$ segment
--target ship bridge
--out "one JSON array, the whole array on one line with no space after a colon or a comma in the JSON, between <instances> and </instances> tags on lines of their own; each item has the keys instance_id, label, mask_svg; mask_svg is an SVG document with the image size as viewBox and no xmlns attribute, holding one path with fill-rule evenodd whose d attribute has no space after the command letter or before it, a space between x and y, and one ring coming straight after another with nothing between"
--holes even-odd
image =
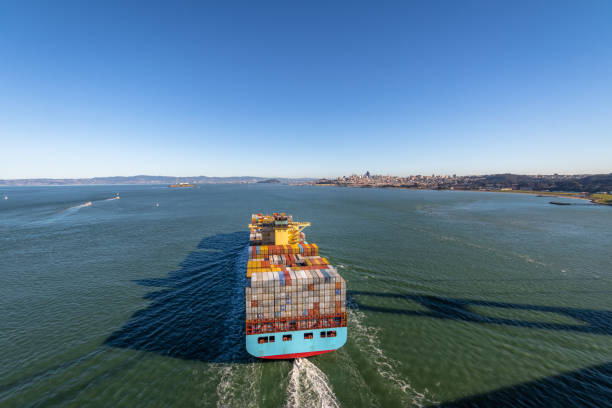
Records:
<instances>
[{"instance_id":1,"label":"ship bridge","mask_svg":"<svg viewBox=\"0 0 612 408\"><path fill-rule=\"evenodd\" d=\"M305 236L302 231L311 225L310 222L294 222L291 215L287 215L284 213L274 213L271 215L253 214L249 226L251 236L251 240L260 245L290 245L297 244L304 241Z\"/></svg>"}]
</instances>

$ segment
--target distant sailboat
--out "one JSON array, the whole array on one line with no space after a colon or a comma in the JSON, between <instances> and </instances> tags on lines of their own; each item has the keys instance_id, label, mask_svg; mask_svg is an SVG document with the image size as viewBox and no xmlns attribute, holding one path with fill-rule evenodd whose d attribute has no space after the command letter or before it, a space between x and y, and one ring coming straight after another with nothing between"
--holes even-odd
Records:
<instances>
[{"instance_id":1,"label":"distant sailboat","mask_svg":"<svg viewBox=\"0 0 612 408\"><path fill-rule=\"evenodd\" d=\"M159 207L159 203L156 203L156 207Z\"/></svg>"},{"instance_id":2,"label":"distant sailboat","mask_svg":"<svg viewBox=\"0 0 612 408\"><path fill-rule=\"evenodd\" d=\"M8 196L6 195L4 195L4 200L8 200Z\"/></svg>"}]
</instances>

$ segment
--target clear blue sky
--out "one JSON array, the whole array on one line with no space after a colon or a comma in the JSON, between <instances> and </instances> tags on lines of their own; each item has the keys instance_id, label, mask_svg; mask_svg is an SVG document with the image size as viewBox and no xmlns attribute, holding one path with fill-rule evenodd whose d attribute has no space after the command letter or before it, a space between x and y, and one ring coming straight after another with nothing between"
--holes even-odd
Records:
<instances>
[{"instance_id":1,"label":"clear blue sky","mask_svg":"<svg viewBox=\"0 0 612 408\"><path fill-rule=\"evenodd\" d=\"M578 173L612 172L612 1L488 1L434 1L216 2L45 1L7 0L0 3L0 178L51 177L81 177L142 174L182 176L192 175L331 176L366 172L387 174Z\"/></svg>"}]
</instances>

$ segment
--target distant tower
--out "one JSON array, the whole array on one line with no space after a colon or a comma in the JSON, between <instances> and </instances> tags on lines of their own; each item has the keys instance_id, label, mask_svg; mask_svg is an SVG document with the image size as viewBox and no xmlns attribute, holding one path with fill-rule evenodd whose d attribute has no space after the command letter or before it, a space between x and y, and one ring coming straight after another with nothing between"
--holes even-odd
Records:
<instances>
[{"instance_id":1,"label":"distant tower","mask_svg":"<svg viewBox=\"0 0 612 408\"><path fill-rule=\"evenodd\" d=\"M368 171L367 170L364 176L365 177L370 177L370 172Z\"/></svg>"}]
</instances>

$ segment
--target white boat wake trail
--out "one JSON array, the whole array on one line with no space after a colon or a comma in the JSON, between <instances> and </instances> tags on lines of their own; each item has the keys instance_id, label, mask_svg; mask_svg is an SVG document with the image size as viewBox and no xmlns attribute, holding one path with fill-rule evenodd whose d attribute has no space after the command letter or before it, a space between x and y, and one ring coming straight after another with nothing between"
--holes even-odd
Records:
<instances>
[{"instance_id":1,"label":"white boat wake trail","mask_svg":"<svg viewBox=\"0 0 612 408\"><path fill-rule=\"evenodd\" d=\"M430 395L429 391L426 389L422 392L417 391L408 381L401 376L398 369L400 362L389 358L383 351L380 344L379 335L380 329L364 325L365 317L363 312L358 309L357 305L353 305L352 309L349 312L349 320L353 329L351 332L359 349L366 355L371 356L370 360L375 364L378 374L390 382L393 387L401 391L404 397L404 403L411 406L422 407L426 405L436 405L437 403Z\"/></svg>"},{"instance_id":2,"label":"white boat wake trail","mask_svg":"<svg viewBox=\"0 0 612 408\"><path fill-rule=\"evenodd\" d=\"M217 395L218 399L217 406L219 408L237 407L254 408L258 406L262 368L260 363L251 363L243 366L232 364L228 364L220 365L212 376L218 376L220 381L217 387Z\"/></svg>"},{"instance_id":3,"label":"white boat wake trail","mask_svg":"<svg viewBox=\"0 0 612 408\"><path fill-rule=\"evenodd\" d=\"M286 408L305 407L339 408L340 406L336 397L328 382L327 376L315 365L307 359L298 358L294 360L292 369L290 375L287 391L287 397Z\"/></svg>"},{"instance_id":4,"label":"white boat wake trail","mask_svg":"<svg viewBox=\"0 0 612 408\"><path fill-rule=\"evenodd\" d=\"M91 202L88 202L84 203L72 206L65 209L64 212L70 213L68 212L74 212L82 208L84 208L90 206L91 206Z\"/></svg>"}]
</instances>

